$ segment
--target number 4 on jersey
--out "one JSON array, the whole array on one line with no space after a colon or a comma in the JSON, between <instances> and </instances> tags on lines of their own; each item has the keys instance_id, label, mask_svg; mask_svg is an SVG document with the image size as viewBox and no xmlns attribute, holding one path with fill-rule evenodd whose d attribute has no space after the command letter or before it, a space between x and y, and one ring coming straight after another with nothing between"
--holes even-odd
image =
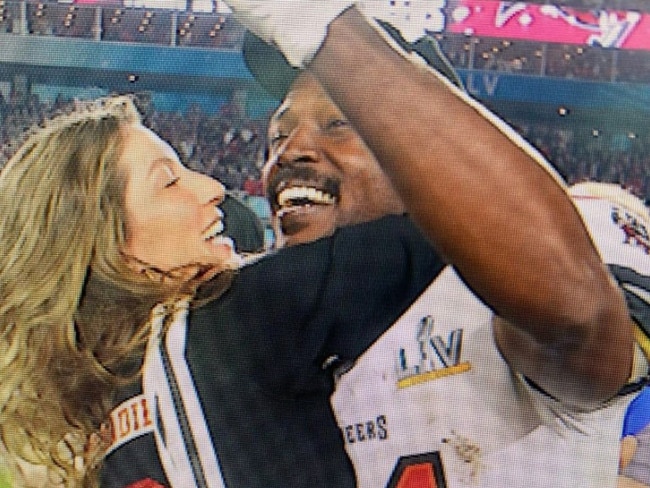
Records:
<instances>
[{"instance_id":1,"label":"number 4 on jersey","mask_svg":"<svg viewBox=\"0 0 650 488\"><path fill-rule=\"evenodd\" d=\"M399 459L388 483L387 488L446 488L446 484L440 456L438 452L402 457Z\"/></svg>"}]
</instances>

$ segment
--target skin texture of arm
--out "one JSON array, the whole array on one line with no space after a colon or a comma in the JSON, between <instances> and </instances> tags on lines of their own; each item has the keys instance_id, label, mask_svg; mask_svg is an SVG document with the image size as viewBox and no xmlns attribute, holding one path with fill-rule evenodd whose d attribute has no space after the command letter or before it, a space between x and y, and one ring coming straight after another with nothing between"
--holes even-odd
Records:
<instances>
[{"instance_id":1,"label":"skin texture of arm","mask_svg":"<svg viewBox=\"0 0 650 488\"><path fill-rule=\"evenodd\" d=\"M648 488L648 486L644 484L634 480L621 476L620 476L618 481L617 488Z\"/></svg>"},{"instance_id":2,"label":"skin texture of arm","mask_svg":"<svg viewBox=\"0 0 650 488\"><path fill-rule=\"evenodd\" d=\"M622 470L628 465L635 453L638 443L634 436L627 436L621 440L620 463L620 470ZM620 475L617 484L617 488L648 488L648 485L645 484L626 476Z\"/></svg>"},{"instance_id":3,"label":"skin texture of arm","mask_svg":"<svg viewBox=\"0 0 650 488\"><path fill-rule=\"evenodd\" d=\"M631 370L633 334L624 299L604 267L573 204L562 186L533 157L431 72L415 64L391 48L356 9L348 9L329 26L329 34L309 68L359 132L391 178L411 214L444 257L455 266L465 281L499 316L494 323L497 344L509 364L554 397L577 407L589 407L614 395L625 382Z\"/></svg>"}]
</instances>

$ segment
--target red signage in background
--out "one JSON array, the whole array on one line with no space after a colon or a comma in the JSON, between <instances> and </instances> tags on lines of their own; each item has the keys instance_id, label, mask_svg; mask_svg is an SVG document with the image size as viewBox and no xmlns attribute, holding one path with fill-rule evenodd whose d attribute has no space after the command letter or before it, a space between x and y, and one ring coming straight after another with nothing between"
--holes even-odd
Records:
<instances>
[{"instance_id":1,"label":"red signage in background","mask_svg":"<svg viewBox=\"0 0 650 488\"><path fill-rule=\"evenodd\" d=\"M523 2L483 0L451 0L448 5L447 31L481 37L491 37L617 48L650 50L650 14L636 11L620 11L604 9L580 10L570 7L546 4L535 4Z\"/></svg>"}]
</instances>

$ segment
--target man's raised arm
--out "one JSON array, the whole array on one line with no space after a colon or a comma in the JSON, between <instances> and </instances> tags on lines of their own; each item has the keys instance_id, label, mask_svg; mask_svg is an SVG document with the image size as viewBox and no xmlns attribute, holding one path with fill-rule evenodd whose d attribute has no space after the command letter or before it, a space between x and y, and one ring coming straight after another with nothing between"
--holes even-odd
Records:
<instances>
[{"instance_id":1,"label":"man's raised arm","mask_svg":"<svg viewBox=\"0 0 650 488\"><path fill-rule=\"evenodd\" d=\"M393 181L409 211L444 257L455 266L468 285L496 312L495 339L508 362L551 395L573 405L588 406L615 395L631 373L633 330L622 294L611 279L562 183L539 155L502 122L436 72L410 59L384 37L355 6L335 16L334 2L307 1L275 2L229 0L244 23L280 48L294 65L305 67L315 75L367 143ZM301 52L297 25L301 7L315 20L319 5L328 5L324 20L314 31L328 35L316 43L312 35L305 52ZM267 5L291 4L296 20L283 26ZM263 16L256 14L250 4L267 6Z\"/></svg>"}]
</instances>

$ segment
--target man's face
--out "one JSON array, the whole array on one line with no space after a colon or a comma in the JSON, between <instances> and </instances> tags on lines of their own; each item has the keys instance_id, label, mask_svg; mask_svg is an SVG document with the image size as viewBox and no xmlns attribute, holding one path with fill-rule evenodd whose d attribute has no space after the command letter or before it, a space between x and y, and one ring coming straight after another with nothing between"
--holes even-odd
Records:
<instances>
[{"instance_id":1,"label":"man's face","mask_svg":"<svg viewBox=\"0 0 650 488\"><path fill-rule=\"evenodd\" d=\"M302 244L331 234L339 227L373 220L385 215L404 212L403 204L373 155L352 126L316 80L311 75L304 73L297 79L289 93L270 121L268 136L269 140L269 157L263 171L264 183L273 214L273 223L278 246Z\"/></svg>"}]
</instances>

